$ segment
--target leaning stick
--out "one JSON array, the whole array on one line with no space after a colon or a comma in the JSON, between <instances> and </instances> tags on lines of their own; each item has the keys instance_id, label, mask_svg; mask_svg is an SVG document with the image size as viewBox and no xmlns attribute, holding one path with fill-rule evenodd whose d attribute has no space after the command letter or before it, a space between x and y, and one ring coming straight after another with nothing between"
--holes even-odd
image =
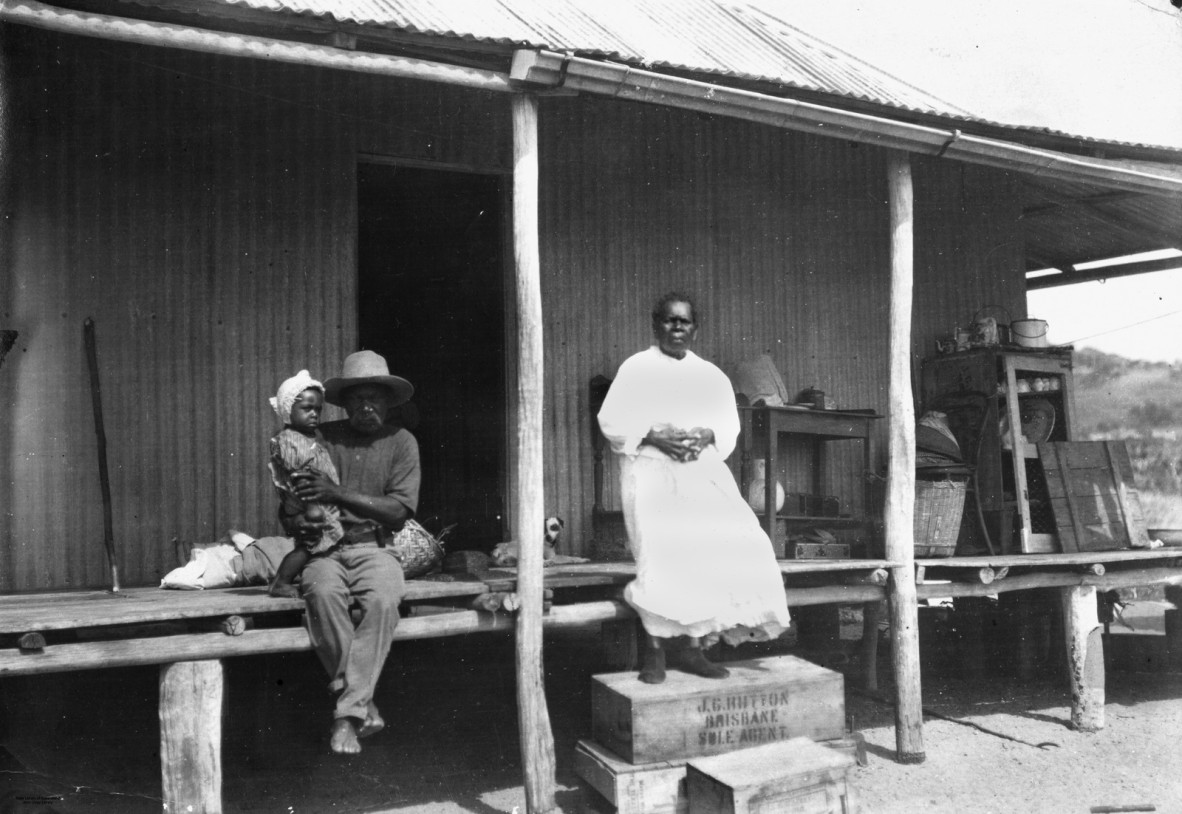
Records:
<instances>
[{"instance_id":1,"label":"leaning stick","mask_svg":"<svg viewBox=\"0 0 1182 814\"><path fill-rule=\"evenodd\" d=\"M111 572L112 592L119 592L120 588L113 536L112 506L106 448L106 441L102 409L101 389L98 370L94 321L89 316L84 322L84 334L91 389L93 412L97 439L99 471L104 514L104 543Z\"/></svg>"}]
</instances>

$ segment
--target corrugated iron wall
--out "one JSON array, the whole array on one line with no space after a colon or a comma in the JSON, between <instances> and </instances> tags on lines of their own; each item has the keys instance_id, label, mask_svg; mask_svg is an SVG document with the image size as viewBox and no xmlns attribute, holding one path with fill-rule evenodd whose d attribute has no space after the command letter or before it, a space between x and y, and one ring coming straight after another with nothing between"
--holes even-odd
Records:
<instances>
[{"instance_id":1,"label":"corrugated iron wall","mask_svg":"<svg viewBox=\"0 0 1182 814\"><path fill-rule=\"evenodd\" d=\"M0 458L7 470L0 484L0 590L104 585L107 578L95 436L81 326L87 315L96 320L117 547L126 584L152 584L178 563L172 540L208 543L233 526L258 535L275 532L274 497L266 486L265 443L276 424L267 402L280 381L302 367L328 378L356 343L355 166L361 152L474 165L504 158L504 99L411 83L51 35L16 27L5 36L15 103L13 246L2 276L3 327L20 330L19 342L0 372L5 421L0 429Z\"/></svg>"},{"instance_id":2,"label":"corrugated iron wall","mask_svg":"<svg viewBox=\"0 0 1182 814\"><path fill-rule=\"evenodd\" d=\"M266 402L280 379L305 366L327 377L356 343L355 166L369 155L495 170L508 166L507 99L420 82L400 82L8 29L5 40L16 103L11 239L1 281L3 323L22 333L0 372L4 421L0 429L0 590L95 586L106 583L95 437L82 341L82 319L93 315L97 327L117 542L127 584L151 584L177 563L172 541L207 542L234 525L257 535L275 530L273 501L263 468L263 449L275 423ZM667 288L695 293L702 313L701 353L730 372L744 358L770 352L791 389L820 386L843 406L885 409L887 246L884 155L874 149L662 108L602 100L550 98L542 102L542 240L547 352L547 509L567 517L568 553L584 552L593 490L587 381L648 344L650 302ZM1013 302L1022 285L1016 201L1004 175L931 160L917 166L917 352L984 303ZM853 496L862 474L857 458L837 450L831 492Z\"/></svg>"},{"instance_id":3,"label":"corrugated iron wall","mask_svg":"<svg viewBox=\"0 0 1182 814\"><path fill-rule=\"evenodd\" d=\"M547 446L552 465L546 484L552 511L567 515L572 541L587 539L593 492L587 383L596 373L612 376L622 359L650 344L649 311L657 295L674 288L695 296L703 319L698 351L731 374L742 360L770 353L791 392L819 386L843 407L887 410L888 229L885 153L855 144L792 134L761 126L629 103L557 99L544 101L541 114L543 167L542 240L547 346ZM1018 311L1023 287L1017 200L1005 176L948 162L920 162L916 167L915 365L955 323L966 324L979 306L996 303ZM842 511L860 512L862 464L857 444L831 444L833 468L826 492L842 497ZM809 491L803 452L784 474L789 491ZM618 506L614 477L606 478L606 505ZM885 463L885 421L878 434L879 470Z\"/></svg>"}]
</instances>

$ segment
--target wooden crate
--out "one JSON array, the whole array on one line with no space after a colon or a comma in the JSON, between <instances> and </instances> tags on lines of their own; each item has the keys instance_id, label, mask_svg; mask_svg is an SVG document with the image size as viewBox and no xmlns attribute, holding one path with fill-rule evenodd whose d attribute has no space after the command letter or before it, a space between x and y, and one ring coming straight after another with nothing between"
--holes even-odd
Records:
<instances>
[{"instance_id":1,"label":"wooden crate","mask_svg":"<svg viewBox=\"0 0 1182 814\"><path fill-rule=\"evenodd\" d=\"M686 791L689 803L689 814L854 814L856 803L847 779L855 763L850 756L814 743L805 737L726 754L692 759L686 765Z\"/></svg>"},{"instance_id":2,"label":"wooden crate","mask_svg":"<svg viewBox=\"0 0 1182 814\"><path fill-rule=\"evenodd\" d=\"M843 675L792 656L778 656L728 663L730 677L715 681L670 670L665 683L653 685L640 682L635 672L599 675L592 678L592 735L598 743L634 765L723 753L801 736L820 741L843 737L845 720Z\"/></svg>"},{"instance_id":3,"label":"wooden crate","mask_svg":"<svg viewBox=\"0 0 1182 814\"><path fill-rule=\"evenodd\" d=\"M686 761L664 761L648 764L630 764L593 741L580 740L575 751L574 769L577 775L616 809L617 814L687 814L688 800L685 790Z\"/></svg>"},{"instance_id":4,"label":"wooden crate","mask_svg":"<svg viewBox=\"0 0 1182 814\"><path fill-rule=\"evenodd\" d=\"M595 812L608 811L614 814L687 814L689 806L685 783L687 761L665 761L649 764L631 764L593 741L580 740L575 751L574 770L588 788L584 792L594 798L586 808ZM841 753L861 766L868 765L862 733L852 732L841 738L817 742L822 746Z\"/></svg>"}]
</instances>

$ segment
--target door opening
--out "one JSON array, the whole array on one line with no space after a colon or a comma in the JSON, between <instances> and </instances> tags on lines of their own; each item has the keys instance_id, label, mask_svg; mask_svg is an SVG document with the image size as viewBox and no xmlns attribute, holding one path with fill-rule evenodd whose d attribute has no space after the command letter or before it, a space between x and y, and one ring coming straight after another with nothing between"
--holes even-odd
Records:
<instances>
[{"instance_id":1,"label":"door opening","mask_svg":"<svg viewBox=\"0 0 1182 814\"><path fill-rule=\"evenodd\" d=\"M448 550L487 550L505 538L506 400L503 228L504 202L500 176L364 162L358 169L358 317L360 349L372 349L388 358L392 373L408 378L417 390L403 418L420 444L423 471L418 518L433 533L454 525L445 540Z\"/></svg>"}]
</instances>

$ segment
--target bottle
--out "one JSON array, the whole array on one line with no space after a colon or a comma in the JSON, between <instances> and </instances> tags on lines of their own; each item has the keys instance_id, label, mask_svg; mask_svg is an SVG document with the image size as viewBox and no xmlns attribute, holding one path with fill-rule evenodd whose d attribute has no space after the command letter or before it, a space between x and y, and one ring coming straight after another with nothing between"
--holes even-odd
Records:
<instances>
[{"instance_id":1,"label":"bottle","mask_svg":"<svg viewBox=\"0 0 1182 814\"><path fill-rule=\"evenodd\" d=\"M752 479L748 487L747 494L748 503L755 512L762 514L765 506L766 474L766 460L761 458L752 460ZM785 501L785 489L778 481L775 483L776 509L777 513L782 509Z\"/></svg>"}]
</instances>

